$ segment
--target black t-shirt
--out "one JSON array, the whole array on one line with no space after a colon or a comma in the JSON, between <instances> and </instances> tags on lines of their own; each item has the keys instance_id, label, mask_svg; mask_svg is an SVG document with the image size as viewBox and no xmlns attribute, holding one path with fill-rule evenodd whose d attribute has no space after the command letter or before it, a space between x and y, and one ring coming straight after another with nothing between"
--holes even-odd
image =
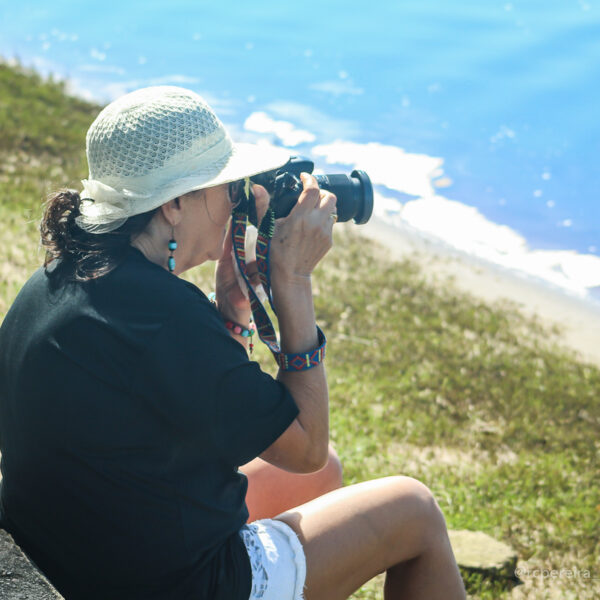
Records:
<instances>
[{"instance_id":1,"label":"black t-shirt","mask_svg":"<svg viewBox=\"0 0 600 600\"><path fill-rule=\"evenodd\" d=\"M236 468L259 455L284 432L299 412L287 389L249 360L243 347L231 338L217 311L198 288L146 260L140 252L132 248L123 264L109 274L91 282L56 285L56 273L39 269L23 288L0 328L0 445L3 478L0 499L5 527L68 600L248 599L252 575L247 555L238 533L248 516L245 500L247 480Z\"/></svg>"}]
</instances>

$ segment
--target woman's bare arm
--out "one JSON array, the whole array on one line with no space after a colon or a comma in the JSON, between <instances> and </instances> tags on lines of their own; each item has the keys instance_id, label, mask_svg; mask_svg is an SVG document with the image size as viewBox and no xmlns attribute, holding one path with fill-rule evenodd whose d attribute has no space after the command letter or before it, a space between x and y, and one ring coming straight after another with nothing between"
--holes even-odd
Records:
<instances>
[{"instance_id":1,"label":"woman's bare arm","mask_svg":"<svg viewBox=\"0 0 600 600\"><path fill-rule=\"evenodd\" d=\"M311 272L331 247L333 220L330 215L335 212L335 196L319 190L316 180L311 175L303 175L304 190L289 217L279 223L271 244L271 275L273 299L279 323L282 352L287 353L307 353L317 348L318 343L311 283ZM289 390L295 400L300 412L297 418L275 443L260 456L265 460L284 469L297 472L312 472L321 468L327 463L329 436L328 392L324 365L322 364L305 371L293 372L280 370L278 378Z\"/></svg>"}]
</instances>

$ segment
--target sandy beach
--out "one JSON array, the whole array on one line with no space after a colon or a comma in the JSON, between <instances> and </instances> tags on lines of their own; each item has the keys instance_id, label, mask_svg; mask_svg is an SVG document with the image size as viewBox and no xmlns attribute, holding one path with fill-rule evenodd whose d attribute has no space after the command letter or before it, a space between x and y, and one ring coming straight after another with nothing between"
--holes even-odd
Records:
<instances>
[{"instance_id":1,"label":"sandy beach","mask_svg":"<svg viewBox=\"0 0 600 600\"><path fill-rule=\"evenodd\" d=\"M576 352L582 360L600 366L600 307L590 302L570 295L549 285L462 253L434 239L428 239L419 233L407 227L401 230L388 224L374 215L367 224L356 229L360 233L381 243L389 250L391 258L399 259L410 256L420 263L426 276L430 276L440 285L449 278L458 289L486 301L510 300L526 315L535 315L548 324L560 328L556 342Z\"/></svg>"}]
</instances>

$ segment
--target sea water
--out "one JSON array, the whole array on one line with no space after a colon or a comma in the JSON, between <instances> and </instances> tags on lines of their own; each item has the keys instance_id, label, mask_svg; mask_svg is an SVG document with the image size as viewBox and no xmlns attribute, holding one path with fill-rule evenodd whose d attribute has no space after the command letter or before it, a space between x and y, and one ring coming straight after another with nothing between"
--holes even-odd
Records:
<instances>
[{"instance_id":1,"label":"sea water","mask_svg":"<svg viewBox=\"0 0 600 600\"><path fill-rule=\"evenodd\" d=\"M38 1L16 3L0 0L0 55L69 81L69 90L102 103L141 86L164 84L187 86L205 96L236 138L286 146L293 154L311 157L321 172L348 172L356 166L368 172L376 188L376 214L393 225L418 231L455 249L529 275L592 302L600 300L600 116L600 0L449 1L445 0L289 2L213 2L181 0L109 2Z\"/></svg>"}]
</instances>

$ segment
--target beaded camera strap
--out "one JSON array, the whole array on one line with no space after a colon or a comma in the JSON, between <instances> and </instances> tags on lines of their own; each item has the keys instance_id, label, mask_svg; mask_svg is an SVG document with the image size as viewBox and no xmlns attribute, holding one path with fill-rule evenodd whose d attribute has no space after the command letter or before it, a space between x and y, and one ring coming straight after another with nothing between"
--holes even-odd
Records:
<instances>
[{"instance_id":1,"label":"beaded camera strap","mask_svg":"<svg viewBox=\"0 0 600 600\"><path fill-rule=\"evenodd\" d=\"M245 242L248 219L248 198L233 209L232 218L232 240L236 262L248 289L250 303L253 317L259 337L269 348L279 366L284 370L300 371L314 367L322 361L325 355L326 339L322 331L317 327L319 346L311 352L302 354L284 354L281 350L273 324L265 308L256 293L250 282L246 263ZM264 288L274 314L276 314L272 301L269 257L270 243L274 232L275 218L273 209L269 207L258 228L258 233L256 245L256 255L259 277ZM247 188L245 195L249 196Z\"/></svg>"}]
</instances>

